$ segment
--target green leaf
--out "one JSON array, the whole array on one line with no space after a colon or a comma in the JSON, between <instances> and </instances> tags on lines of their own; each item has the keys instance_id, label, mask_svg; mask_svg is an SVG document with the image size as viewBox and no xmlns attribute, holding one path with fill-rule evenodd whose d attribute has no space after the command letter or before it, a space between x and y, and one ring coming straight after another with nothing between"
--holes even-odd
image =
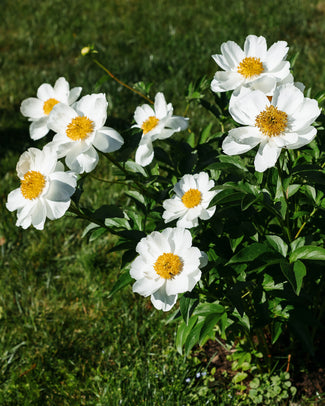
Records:
<instances>
[{"instance_id":1,"label":"green leaf","mask_svg":"<svg viewBox=\"0 0 325 406\"><path fill-rule=\"evenodd\" d=\"M294 272L293 271L291 265L287 262L281 262L280 264L281 270L283 274L292 287L295 293L296 293L297 289L296 281Z\"/></svg>"},{"instance_id":2,"label":"green leaf","mask_svg":"<svg viewBox=\"0 0 325 406\"><path fill-rule=\"evenodd\" d=\"M273 344L277 341L280 336L282 332L282 322L278 321L275 321L272 327L272 344Z\"/></svg>"},{"instance_id":3,"label":"green leaf","mask_svg":"<svg viewBox=\"0 0 325 406\"><path fill-rule=\"evenodd\" d=\"M109 298L111 297L117 292L126 286L134 282L134 280L130 275L129 271L128 271L121 274L118 279L115 283L113 287L108 296Z\"/></svg>"},{"instance_id":4,"label":"green leaf","mask_svg":"<svg viewBox=\"0 0 325 406\"><path fill-rule=\"evenodd\" d=\"M118 228L123 228L129 230L131 230L131 227L127 219L123 218L116 217L114 218L106 218L105 220L105 224L107 227Z\"/></svg>"},{"instance_id":5,"label":"green leaf","mask_svg":"<svg viewBox=\"0 0 325 406\"><path fill-rule=\"evenodd\" d=\"M95 228L99 228L99 225L95 223L91 223L87 225L83 232L81 237L83 238L84 237L92 230L97 229Z\"/></svg>"},{"instance_id":6,"label":"green leaf","mask_svg":"<svg viewBox=\"0 0 325 406\"><path fill-rule=\"evenodd\" d=\"M254 195L244 195L241 202L241 207L242 211L244 211L246 210L257 201L260 199L260 196L255 197Z\"/></svg>"},{"instance_id":7,"label":"green leaf","mask_svg":"<svg viewBox=\"0 0 325 406\"><path fill-rule=\"evenodd\" d=\"M131 190L125 193L125 194L130 197L136 202L138 202L142 204L144 206L146 206L146 202L144 196L140 192L136 191L131 191Z\"/></svg>"},{"instance_id":8,"label":"green leaf","mask_svg":"<svg viewBox=\"0 0 325 406\"><path fill-rule=\"evenodd\" d=\"M260 256L266 253L271 251L269 247L263 244L259 243L254 243L246 247L241 250L235 255L233 256L227 264L237 263L242 262L248 262L253 261L259 257Z\"/></svg>"},{"instance_id":9,"label":"green leaf","mask_svg":"<svg viewBox=\"0 0 325 406\"><path fill-rule=\"evenodd\" d=\"M286 257L288 250L288 245L283 241L281 237L274 235L268 235L267 234L266 239L273 248L283 256Z\"/></svg>"},{"instance_id":10,"label":"green leaf","mask_svg":"<svg viewBox=\"0 0 325 406\"><path fill-rule=\"evenodd\" d=\"M89 242L93 242L94 241L106 232L108 232L107 228L103 227L102 227L95 229L91 234L89 240Z\"/></svg>"},{"instance_id":11,"label":"green leaf","mask_svg":"<svg viewBox=\"0 0 325 406\"><path fill-rule=\"evenodd\" d=\"M179 326L177 331L176 340L176 346L177 350L181 355L183 351L183 346L189 335L192 329L196 323L198 319L198 316L193 316L189 319L188 326L183 320L182 322Z\"/></svg>"},{"instance_id":12,"label":"green leaf","mask_svg":"<svg viewBox=\"0 0 325 406\"><path fill-rule=\"evenodd\" d=\"M212 339L215 337L215 333L214 329L217 323L218 323L222 316L222 314L210 314L210 315L206 317L202 326L202 328L200 332L199 340L199 344L200 346L204 345L206 341L210 338Z\"/></svg>"},{"instance_id":13,"label":"green leaf","mask_svg":"<svg viewBox=\"0 0 325 406\"><path fill-rule=\"evenodd\" d=\"M199 342L200 333L204 323L204 320L200 320L189 333L184 346L184 351L186 356L188 356L193 346Z\"/></svg>"},{"instance_id":14,"label":"green leaf","mask_svg":"<svg viewBox=\"0 0 325 406\"><path fill-rule=\"evenodd\" d=\"M235 384L240 382L244 380L248 375L248 374L244 372L240 372L238 373L233 377L232 382L235 383Z\"/></svg>"},{"instance_id":15,"label":"green leaf","mask_svg":"<svg viewBox=\"0 0 325 406\"><path fill-rule=\"evenodd\" d=\"M295 276L297 288L296 289L296 294L299 295L302 286L303 278L305 277L306 273L306 268L304 264L299 260L297 260L294 264L293 269Z\"/></svg>"},{"instance_id":16,"label":"green leaf","mask_svg":"<svg viewBox=\"0 0 325 406\"><path fill-rule=\"evenodd\" d=\"M200 303L196 308L194 312L194 315L206 315L219 313L223 313L225 312L225 308L221 305L217 303Z\"/></svg>"},{"instance_id":17,"label":"green leaf","mask_svg":"<svg viewBox=\"0 0 325 406\"><path fill-rule=\"evenodd\" d=\"M288 198L292 196L298 191L301 186L300 184L291 184L287 189L287 194Z\"/></svg>"},{"instance_id":18,"label":"green leaf","mask_svg":"<svg viewBox=\"0 0 325 406\"><path fill-rule=\"evenodd\" d=\"M243 196L242 192L235 191L231 189L227 189L219 192L212 200L209 206L211 207L211 206L223 204L230 203L238 201L238 205L241 200Z\"/></svg>"},{"instance_id":19,"label":"green leaf","mask_svg":"<svg viewBox=\"0 0 325 406\"><path fill-rule=\"evenodd\" d=\"M191 297L188 293L186 296L186 294L181 297L180 302L180 311L182 316L185 323L188 324L189 319L193 313L194 309L198 305L199 301L197 297Z\"/></svg>"},{"instance_id":20,"label":"green leaf","mask_svg":"<svg viewBox=\"0 0 325 406\"><path fill-rule=\"evenodd\" d=\"M130 160L125 163L125 169L130 172L135 173L139 173L143 175L144 177L148 177L148 175L144 168L140 165Z\"/></svg>"},{"instance_id":21,"label":"green leaf","mask_svg":"<svg viewBox=\"0 0 325 406\"><path fill-rule=\"evenodd\" d=\"M298 259L313 260L321 260L325 261L325 249L321 247L317 246L308 245L296 249L295 251L291 253L290 257L290 261L291 263L297 261Z\"/></svg>"},{"instance_id":22,"label":"green leaf","mask_svg":"<svg viewBox=\"0 0 325 406\"><path fill-rule=\"evenodd\" d=\"M212 125L213 123L211 122L204 128L200 136L199 143L200 144L204 144L210 136L211 132Z\"/></svg>"}]
</instances>

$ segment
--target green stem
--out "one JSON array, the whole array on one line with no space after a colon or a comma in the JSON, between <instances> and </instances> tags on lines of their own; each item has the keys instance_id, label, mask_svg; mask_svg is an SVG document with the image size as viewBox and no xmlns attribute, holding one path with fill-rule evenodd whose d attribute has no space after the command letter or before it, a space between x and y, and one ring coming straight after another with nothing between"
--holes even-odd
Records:
<instances>
[{"instance_id":1,"label":"green stem","mask_svg":"<svg viewBox=\"0 0 325 406\"><path fill-rule=\"evenodd\" d=\"M292 241L292 238L289 221L288 210L288 204L287 202L288 198L286 193L283 187L283 174L281 166L279 162L279 160L276 165L278 170L278 176L281 184L281 188L284 200L286 201L287 205L284 221L284 228L286 232L288 239L289 243L293 242Z\"/></svg>"},{"instance_id":2,"label":"green stem","mask_svg":"<svg viewBox=\"0 0 325 406\"><path fill-rule=\"evenodd\" d=\"M316 212L317 212L318 208L314 208L309 217L302 225L298 231L294 238L294 240L298 238L300 234L306 225L307 223Z\"/></svg>"},{"instance_id":3,"label":"green stem","mask_svg":"<svg viewBox=\"0 0 325 406\"><path fill-rule=\"evenodd\" d=\"M147 97L145 95L133 88L123 82L116 77L104 66L96 59L93 59L94 62L103 70L112 78L118 83L128 89L137 94L148 101L149 103L154 104L154 102Z\"/></svg>"}]
</instances>

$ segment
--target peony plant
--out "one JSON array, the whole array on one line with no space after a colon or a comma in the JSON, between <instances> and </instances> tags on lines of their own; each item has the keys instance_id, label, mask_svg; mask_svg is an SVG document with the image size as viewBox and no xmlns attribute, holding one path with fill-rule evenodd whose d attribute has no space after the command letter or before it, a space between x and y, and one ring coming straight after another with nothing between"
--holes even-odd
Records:
<instances>
[{"instance_id":1,"label":"peony plant","mask_svg":"<svg viewBox=\"0 0 325 406\"><path fill-rule=\"evenodd\" d=\"M320 104L325 99L324 92L312 97L301 83L294 82L292 67L286 58L288 51L287 42L279 41L268 48L264 36L248 35L243 49L232 40L221 45L221 53L212 56L220 68L210 83L205 79L189 86L186 111L199 103L213 115L199 134L193 134L189 118L174 115L172 103L167 103L163 92L158 92L153 101L141 92L147 103L135 107L134 122L120 132L106 126L107 103L105 94L85 95L78 101L80 87L70 90L65 79L60 78L53 89L44 83L38 90L39 101L28 99L22 102L21 112L32 120L31 138L39 138L51 130L54 138L41 150L31 148L23 154L16 167L21 186L8 195L7 209L17 211L17 226L43 229L46 218L57 219L67 211L89 222L84 234L93 240L108 232L118 235L119 241L111 251L123 251L120 276L111 290L111 295L131 284L134 292L149 298L155 309L174 312L170 318L179 322L176 344L179 351L188 354L195 344L203 345L209 338L221 337L229 343L245 340L251 351L259 352L265 365L271 368L270 353L280 351L276 346L280 337L311 353L323 312L325 250L324 246L325 166L324 132ZM102 155L116 168L117 182L127 183L129 187L123 191L129 200L128 206L107 205L89 210L82 206L82 183L95 168ZM110 77L116 78L105 68ZM131 148L137 138L138 144Z\"/></svg>"}]
</instances>

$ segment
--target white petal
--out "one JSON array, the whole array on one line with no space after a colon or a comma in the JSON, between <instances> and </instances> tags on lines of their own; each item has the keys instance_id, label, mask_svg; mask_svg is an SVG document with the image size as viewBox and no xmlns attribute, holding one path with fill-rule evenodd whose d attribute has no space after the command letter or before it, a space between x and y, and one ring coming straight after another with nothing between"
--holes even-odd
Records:
<instances>
[{"instance_id":1,"label":"white petal","mask_svg":"<svg viewBox=\"0 0 325 406\"><path fill-rule=\"evenodd\" d=\"M155 308L159 310L168 311L174 306L177 300L178 295L174 295L168 296L166 292L164 287L161 287L161 288L151 295L151 301Z\"/></svg>"},{"instance_id":2,"label":"white petal","mask_svg":"<svg viewBox=\"0 0 325 406\"><path fill-rule=\"evenodd\" d=\"M277 80L280 81L284 80L288 75L290 72L290 65L289 61L283 61L279 63L279 65L272 71L268 73L273 75L272 76L276 77Z\"/></svg>"},{"instance_id":3,"label":"white petal","mask_svg":"<svg viewBox=\"0 0 325 406\"><path fill-rule=\"evenodd\" d=\"M254 126L257 115L267 107L270 103L267 97L264 93L259 90L255 90L242 96L237 99L235 104L233 104L230 112L234 120L240 124Z\"/></svg>"},{"instance_id":4,"label":"white petal","mask_svg":"<svg viewBox=\"0 0 325 406\"><path fill-rule=\"evenodd\" d=\"M63 217L70 205L70 200L65 202L60 202L56 201L46 200L46 208L47 216L50 220L54 220Z\"/></svg>"},{"instance_id":5,"label":"white petal","mask_svg":"<svg viewBox=\"0 0 325 406\"><path fill-rule=\"evenodd\" d=\"M296 111L291 115L294 120L291 124L291 130L296 131L306 127L312 124L316 119L319 115L321 111L318 106L317 100L306 98L304 98L303 102L299 110Z\"/></svg>"},{"instance_id":6,"label":"white petal","mask_svg":"<svg viewBox=\"0 0 325 406\"><path fill-rule=\"evenodd\" d=\"M44 117L45 114L43 108L44 102L40 100L37 98L27 98L21 103L20 110L21 114L26 117L29 117L35 120L36 119L40 119L38 118Z\"/></svg>"},{"instance_id":7,"label":"white petal","mask_svg":"<svg viewBox=\"0 0 325 406\"><path fill-rule=\"evenodd\" d=\"M76 103L76 110L81 112L90 119L95 122L96 130L104 126L107 116L107 109L108 105L105 94L101 93L99 94L95 94L87 95L81 98L79 102Z\"/></svg>"},{"instance_id":8,"label":"white petal","mask_svg":"<svg viewBox=\"0 0 325 406\"><path fill-rule=\"evenodd\" d=\"M191 234L188 230L181 228L175 228L172 235L170 240L172 251L175 254L181 256L183 255L183 251L185 250L187 251L192 245L192 238Z\"/></svg>"},{"instance_id":9,"label":"white petal","mask_svg":"<svg viewBox=\"0 0 325 406\"><path fill-rule=\"evenodd\" d=\"M281 148L287 147L288 146L292 144L295 144L298 140L298 135L297 133L289 132L291 133L287 133L281 134L278 136L272 138L273 143L277 146Z\"/></svg>"},{"instance_id":10,"label":"white petal","mask_svg":"<svg viewBox=\"0 0 325 406\"><path fill-rule=\"evenodd\" d=\"M136 280L132 287L133 292L137 293L145 297L146 297L152 294L160 288L164 283L164 279L162 278L157 278L156 280L150 279L144 277L144 278Z\"/></svg>"},{"instance_id":11,"label":"white petal","mask_svg":"<svg viewBox=\"0 0 325 406\"><path fill-rule=\"evenodd\" d=\"M249 57L257 57L261 59L261 61L264 61L266 56L267 46L265 38L261 36L259 38L255 35L248 35L246 38L244 45L244 51L246 56Z\"/></svg>"},{"instance_id":12,"label":"white petal","mask_svg":"<svg viewBox=\"0 0 325 406\"><path fill-rule=\"evenodd\" d=\"M179 116L172 116L167 120L166 125L168 127L175 130L176 131L180 131L185 130L188 128L188 124L189 120L190 119Z\"/></svg>"},{"instance_id":13,"label":"white petal","mask_svg":"<svg viewBox=\"0 0 325 406\"><path fill-rule=\"evenodd\" d=\"M222 144L222 148L224 153L228 155L235 155L244 153L250 150L260 143L262 139L259 130L255 127L239 127L229 131L229 135L225 138Z\"/></svg>"},{"instance_id":14,"label":"white petal","mask_svg":"<svg viewBox=\"0 0 325 406\"><path fill-rule=\"evenodd\" d=\"M89 173L95 168L97 164L99 159L98 155L96 151L92 146L85 151L84 152L84 147L83 143L77 144L67 153L65 161L68 167L73 171L79 174L85 172Z\"/></svg>"},{"instance_id":15,"label":"white petal","mask_svg":"<svg viewBox=\"0 0 325 406\"><path fill-rule=\"evenodd\" d=\"M254 165L255 163L255 170L259 172L263 172L267 169L275 166L277 160L281 152L281 149L271 142L265 142L260 144L260 146L255 158Z\"/></svg>"},{"instance_id":16,"label":"white petal","mask_svg":"<svg viewBox=\"0 0 325 406\"><path fill-rule=\"evenodd\" d=\"M273 95L275 89L277 84L277 81L275 77L266 75L262 75L255 80L251 82L250 83L250 87L253 89L262 91L264 94L269 95Z\"/></svg>"},{"instance_id":17,"label":"white petal","mask_svg":"<svg viewBox=\"0 0 325 406\"><path fill-rule=\"evenodd\" d=\"M23 196L19 187L9 193L7 200L6 207L11 212L21 208L25 206L26 202L26 200Z\"/></svg>"},{"instance_id":18,"label":"white petal","mask_svg":"<svg viewBox=\"0 0 325 406\"><path fill-rule=\"evenodd\" d=\"M211 218L214 214L216 209L216 206L214 206L207 209L202 209L201 213L199 217L199 218L203 220L207 220Z\"/></svg>"},{"instance_id":19,"label":"white petal","mask_svg":"<svg viewBox=\"0 0 325 406\"><path fill-rule=\"evenodd\" d=\"M134 115L134 119L140 128L141 128L142 124L150 117L150 113L149 116L143 107L144 106L138 106L135 111ZM151 108L151 116L153 116L155 115L153 110Z\"/></svg>"},{"instance_id":20,"label":"white petal","mask_svg":"<svg viewBox=\"0 0 325 406\"><path fill-rule=\"evenodd\" d=\"M130 272L130 276L136 280L141 279L145 276L145 271L148 266L143 260L142 256L140 254L139 256L135 258L131 264Z\"/></svg>"},{"instance_id":21,"label":"white petal","mask_svg":"<svg viewBox=\"0 0 325 406\"><path fill-rule=\"evenodd\" d=\"M227 60L224 56L219 54L214 54L216 55L212 55L212 57L217 64L224 70L227 71L233 69L234 67L229 65L228 61Z\"/></svg>"},{"instance_id":22,"label":"white petal","mask_svg":"<svg viewBox=\"0 0 325 406\"><path fill-rule=\"evenodd\" d=\"M272 104L278 108L279 110L283 111L289 115L294 114L298 109L299 111L304 100L303 93L296 87L292 84L286 84L276 88L272 100Z\"/></svg>"},{"instance_id":23,"label":"white petal","mask_svg":"<svg viewBox=\"0 0 325 406\"><path fill-rule=\"evenodd\" d=\"M49 117L47 125L52 130L57 133L62 134L66 134L66 128L70 122L71 123L72 119L78 116L76 112L73 108L62 103L57 103L53 108Z\"/></svg>"},{"instance_id":24,"label":"white petal","mask_svg":"<svg viewBox=\"0 0 325 406\"><path fill-rule=\"evenodd\" d=\"M55 82L54 89L55 98L61 102L66 103L68 103L69 91L69 84L64 77L61 77Z\"/></svg>"},{"instance_id":25,"label":"white petal","mask_svg":"<svg viewBox=\"0 0 325 406\"><path fill-rule=\"evenodd\" d=\"M106 153L113 152L119 149L120 149L124 142L123 138L122 137L117 131L112 128L108 127L103 127L96 131L95 136L93 141L93 145L99 150Z\"/></svg>"},{"instance_id":26,"label":"white petal","mask_svg":"<svg viewBox=\"0 0 325 406\"><path fill-rule=\"evenodd\" d=\"M34 140L37 140L42 138L47 135L50 130L47 125L48 121L48 116L47 116L32 122L29 128L30 133L30 137Z\"/></svg>"},{"instance_id":27,"label":"white petal","mask_svg":"<svg viewBox=\"0 0 325 406\"><path fill-rule=\"evenodd\" d=\"M285 59L289 49L287 45L287 42L283 41L279 41L275 43L268 49L265 60L265 67L266 65L268 71L271 71L277 67L281 61Z\"/></svg>"},{"instance_id":28,"label":"white petal","mask_svg":"<svg viewBox=\"0 0 325 406\"><path fill-rule=\"evenodd\" d=\"M39 230L41 230L44 228L44 224L46 219L46 210L45 206L41 200L39 199L33 208L31 214L31 222L34 227Z\"/></svg>"},{"instance_id":29,"label":"white petal","mask_svg":"<svg viewBox=\"0 0 325 406\"><path fill-rule=\"evenodd\" d=\"M232 41L226 41L228 42L222 44L221 47L221 52L222 54L225 58L228 63L228 64L232 70L237 70L239 63L244 59L245 55L245 54L238 44Z\"/></svg>"},{"instance_id":30,"label":"white petal","mask_svg":"<svg viewBox=\"0 0 325 406\"><path fill-rule=\"evenodd\" d=\"M69 93L68 102L69 105L73 104L78 98L79 97L82 90L82 87L75 87L71 89Z\"/></svg>"},{"instance_id":31,"label":"white petal","mask_svg":"<svg viewBox=\"0 0 325 406\"><path fill-rule=\"evenodd\" d=\"M155 99L154 105L155 115L159 120L167 116L167 104L164 96L163 93L160 92L156 94Z\"/></svg>"},{"instance_id":32,"label":"white petal","mask_svg":"<svg viewBox=\"0 0 325 406\"><path fill-rule=\"evenodd\" d=\"M53 87L49 84L48 83L44 83L38 88L37 93L37 97L43 101L44 102L51 98L55 98L55 95Z\"/></svg>"},{"instance_id":33,"label":"white petal","mask_svg":"<svg viewBox=\"0 0 325 406\"><path fill-rule=\"evenodd\" d=\"M297 130L298 140L295 144L286 145L288 149L295 149L300 148L306 145L312 141L315 137L317 133L317 131L315 127L310 126L305 128L298 131Z\"/></svg>"},{"instance_id":34,"label":"white petal","mask_svg":"<svg viewBox=\"0 0 325 406\"><path fill-rule=\"evenodd\" d=\"M50 201L57 202L70 202L70 198L73 193L74 193L76 187L72 187L68 184L64 182L57 180L53 179L50 183L48 192L46 194L45 198Z\"/></svg>"},{"instance_id":35,"label":"white petal","mask_svg":"<svg viewBox=\"0 0 325 406\"><path fill-rule=\"evenodd\" d=\"M244 83L244 77L240 74L236 72L228 71L218 71L217 73L216 71L214 78L211 83L211 90L214 92L222 92L230 90L233 90L240 86Z\"/></svg>"},{"instance_id":36,"label":"white petal","mask_svg":"<svg viewBox=\"0 0 325 406\"><path fill-rule=\"evenodd\" d=\"M152 162L154 155L154 153L152 143L150 139L147 139L143 140L143 138L142 138L136 152L135 157L135 162L143 167L148 165Z\"/></svg>"}]
</instances>

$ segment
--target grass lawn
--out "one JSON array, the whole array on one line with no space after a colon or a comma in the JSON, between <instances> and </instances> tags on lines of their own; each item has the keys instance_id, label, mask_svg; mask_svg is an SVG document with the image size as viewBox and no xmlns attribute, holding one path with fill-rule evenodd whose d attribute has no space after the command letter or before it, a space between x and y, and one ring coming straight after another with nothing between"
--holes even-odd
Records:
<instances>
[{"instance_id":1,"label":"grass lawn","mask_svg":"<svg viewBox=\"0 0 325 406\"><path fill-rule=\"evenodd\" d=\"M31 146L42 147L46 141L33 142L29 137L27 120L18 112L22 99L35 96L37 88L44 82L53 83L62 75L74 86L83 86L83 95L93 92L105 92L109 100L109 125L122 132L131 126L134 109L144 101L107 77L91 60L80 55L81 48L92 43L98 51L98 59L120 79L132 86L138 82L152 83L151 97L162 90L175 107L175 114L182 115L185 108L185 97L189 83L205 75L211 79L217 68L210 55L220 52L220 43L232 39L242 45L247 34L264 35L269 44L279 40L286 40L290 46L289 59L299 53L294 69L297 80L312 88L311 95L325 89L325 2L305 0L278 0L263 2L256 0L185 0L181 2L166 0L94 0L90 2L73 0L13 1L3 0L0 19L0 173L2 181L0 185L0 270L0 405L158 405L233 404L208 389L205 381L197 379L195 389L187 383L204 367L191 357L186 362L176 351L174 344L175 325L166 323L168 315L157 312L146 299L132 293L129 287L110 298L109 293L118 275L121 261L120 255L107 253L117 240L107 233L93 243L80 237L87 223L68 217L47 223L43 232L33 229L23 230L15 227L16 214L7 212L5 205L8 193L18 186L15 168L19 155ZM94 179L88 178L85 184L84 205L96 208L103 204L129 204L118 186L104 188ZM199 109L190 110L191 128L195 131L208 124L211 117ZM96 176L107 178L113 175L105 161L96 170Z\"/></svg>"}]
</instances>

